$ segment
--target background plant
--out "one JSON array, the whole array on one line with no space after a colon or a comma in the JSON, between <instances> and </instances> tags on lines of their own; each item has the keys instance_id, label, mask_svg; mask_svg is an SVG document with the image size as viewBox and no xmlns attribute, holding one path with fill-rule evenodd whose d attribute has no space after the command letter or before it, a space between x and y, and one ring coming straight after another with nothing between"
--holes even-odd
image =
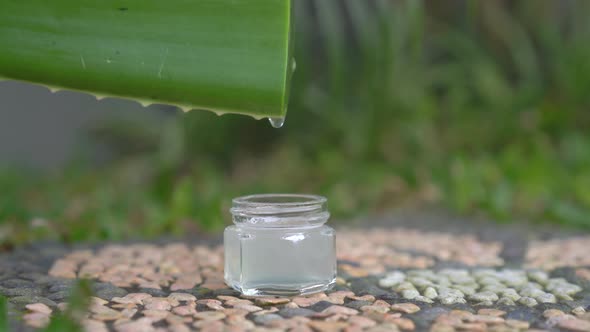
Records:
<instances>
[{"instance_id":1,"label":"background plant","mask_svg":"<svg viewBox=\"0 0 590 332\"><path fill-rule=\"evenodd\" d=\"M590 228L590 45L589 3L582 1L551 0L525 1L456 1L443 3L418 1L297 0L296 5L296 69L286 125L279 131L262 122L239 116L218 116L204 112L170 112L165 124L137 126L135 121L98 124L93 132L94 142L109 146L114 157L109 163L98 168L81 158L60 174L46 176L8 169L0 173L0 186L6 199L0 202L0 220L6 221L0 230L8 244L44 237L56 237L66 241L111 239L219 229L228 220L226 212L232 196L245 193L291 191L327 194L334 216L339 219L386 212L397 207L443 207L462 214L483 214L500 221L523 219Z\"/></svg>"}]
</instances>

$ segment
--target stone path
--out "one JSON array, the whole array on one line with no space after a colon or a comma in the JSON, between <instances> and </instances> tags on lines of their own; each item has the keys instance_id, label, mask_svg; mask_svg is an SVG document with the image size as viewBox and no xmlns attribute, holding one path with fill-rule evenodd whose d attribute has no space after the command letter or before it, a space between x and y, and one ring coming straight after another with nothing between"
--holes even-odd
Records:
<instances>
[{"instance_id":1,"label":"stone path","mask_svg":"<svg viewBox=\"0 0 590 332\"><path fill-rule=\"evenodd\" d=\"M215 241L111 244L93 247L68 248L54 244L35 245L0 256L0 293L10 299L13 325L16 330L29 330L46 326L52 314L67 307L66 301L77 277L95 280L93 287L95 296L82 322L87 331L394 331L590 331L590 236L539 230L532 233L524 228L492 224L422 223L404 219L406 223L384 221L381 227L366 229L339 229L337 235L339 274L336 287L330 292L295 298L244 298L223 283L223 248Z\"/></svg>"}]
</instances>

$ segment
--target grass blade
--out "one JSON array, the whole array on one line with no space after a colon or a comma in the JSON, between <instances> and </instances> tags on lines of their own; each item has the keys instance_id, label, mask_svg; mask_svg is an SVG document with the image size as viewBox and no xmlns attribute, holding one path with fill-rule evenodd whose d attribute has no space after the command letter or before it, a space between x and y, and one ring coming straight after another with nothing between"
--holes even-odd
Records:
<instances>
[{"instance_id":1,"label":"grass blade","mask_svg":"<svg viewBox=\"0 0 590 332\"><path fill-rule=\"evenodd\" d=\"M0 331L7 331L9 330L8 321L8 314L7 310L8 310L6 297L0 296Z\"/></svg>"}]
</instances>

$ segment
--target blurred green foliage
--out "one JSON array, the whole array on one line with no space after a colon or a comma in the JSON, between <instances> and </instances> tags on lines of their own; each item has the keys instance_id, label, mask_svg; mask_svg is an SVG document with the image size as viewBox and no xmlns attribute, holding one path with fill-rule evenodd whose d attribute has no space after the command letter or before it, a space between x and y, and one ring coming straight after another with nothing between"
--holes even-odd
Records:
<instances>
[{"instance_id":1,"label":"blurred green foliage","mask_svg":"<svg viewBox=\"0 0 590 332\"><path fill-rule=\"evenodd\" d=\"M8 314L7 301L5 297L1 296L0 297L0 331L8 331L9 327L8 322Z\"/></svg>"},{"instance_id":2,"label":"blurred green foliage","mask_svg":"<svg viewBox=\"0 0 590 332\"><path fill-rule=\"evenodd\" d=\"M92 288L92 284L89 280L81 279L76 284L68 298L68 305L65 311L58 311L52 315L49 325L42 331L47 332L65 332L63 331L74 332L83 331L83 329L80 322L84 319L87 314L87 309L90 304L91 298L93 295Z\"/></svg>"},{"instance_id":3,"label":"blurred green foliage","mask_svg":"<svg viewBox=\"0 0 590 332\"><path fill-rule=\"evenodd\" d=\"M55 310L48 325L41 331L46 332L72 332L83 331L81 323L87 314L87 309L93 296L92 287L92 282L86 279L82 279L77 281L67 301L68 306L65 311ZM0 295L0 332L6 332L11 331L8 317L9 313L8 300L4 297Z\"/></svg>"},{"instance_id":4,"label":"blurred green foliage","mask_svg":"<svg viewBox=\"0 0 590 332\"><path fill-rule=\"evenodd\" d=\"M132 123L102 124L100 131L118 158L103 167L79 164L47 177L19 171L0 172L0 185L4 197L0 204L0 235L14 244L46 236L69 241L154 236L165 232L180 235L203 230L214 230L229 222L227 212L232 196L264 192L311 192L327 195L334 217L342 219L365 214L380 213L399 206L443 206L460 213L485 214L497 220L527 219L590 228L590 1L563 0L484 1L298 0L296 4L296 55L297 65L286 126L278 131L265 122L229 115L220 117L203 111L170 116L164 125L139 127Z\"/></svg>"}]
</instances>

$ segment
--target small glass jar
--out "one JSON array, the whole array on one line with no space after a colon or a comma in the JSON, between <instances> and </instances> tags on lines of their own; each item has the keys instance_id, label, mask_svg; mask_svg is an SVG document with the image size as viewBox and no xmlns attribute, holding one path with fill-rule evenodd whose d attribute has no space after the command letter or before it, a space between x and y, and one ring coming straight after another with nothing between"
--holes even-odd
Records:
<instances>
[{"instance_id":1,"label":"small glass jar","mask_svg":"<svg viewBox=\"0 0 590 332\"><path fill-rule=\"evenodd\" d=\"M321 196L293 194L263 194L235 198L231 209L234 225L227 227L224 233L225 265L224 277L228 285L248 296L265 296L269 295L290 296L313 293L328 290L334 285L336 276L335 233L331 227L324 225L329 217L326 198Z\"/></svg>"}]
</instances>

